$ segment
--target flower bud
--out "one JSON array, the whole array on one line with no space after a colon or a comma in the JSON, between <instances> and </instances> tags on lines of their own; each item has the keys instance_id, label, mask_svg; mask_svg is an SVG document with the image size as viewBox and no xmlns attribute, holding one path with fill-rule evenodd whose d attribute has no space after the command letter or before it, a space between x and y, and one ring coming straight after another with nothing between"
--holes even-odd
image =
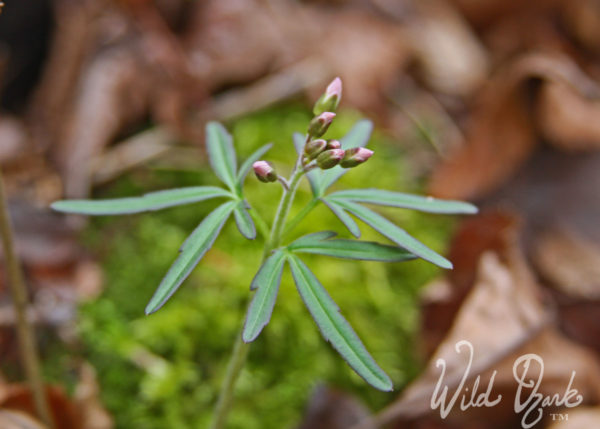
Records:
<instances>
[{"instance_id":1,"label":"flower bud","mask_svg":"<svg viewBox=\"0 0 600 429\"><path fill-rule=\"evenodd\" d=\"M356 166L365 162L373 155L373 151L362 147L359 147L346 150L343 158L339 164L344 168L351 168Z\"/></svg>"},{"instance_id":2,"label":"flower bud","mask_svg":"<svg viewBox=\"0 0 600 429\"><path fill-rule=\"evenodd\" d=\"M305 155L310 159L316 158L320 153L324 151L327 146L327 142L322 139L317 139L311 141L306 144L304 151Z\"/></svg>"},{"instance_id":3,"label":"flower bud","mask_svg":"<svg viewBox=\"0 0 600 429\"><path fill-rule=\"evenodd\" d=\"M256 177L262 182L268 183L269 182L273 182L277 180L277 174L271 164L265 161L261 160L262 161L257 161L253 163L253 167Z\"/></svg>"},{"instance_id":4,"label":"flower bud","mask_svg":"<svg viewBox=\"0 0 600 429\"><path fill-rule=\"evenodd\" d=\"M330 149L332 150L327 150L321 153L317 158L317 164L320 168L324 170L332 168L340 163L344 156L344 150L340 149Z\"/></svg>"},{"instance_id":5,"label":"flower bud","mask_svg":"<svg viewBox=\"0 0 600 429\"><path fill-rule=\"evenodd\" d=\"M327 130L335 117L335 113L329 112L325 112L317 116L312 119L309 125L308 130L308 134L312 137L321 137Z\"/></svg>"},{"instance_id":6,"label":"flower bud","mask_svg":"<svg viewBox=\"0 0 600 429\"><path fill-rule=\"evenodd\" d=\"M334 112L337 108L341 99L342 91L342 82L340 78L336 77L329 85L324 93L315 104L312 112L316 115L329 111L330 112Z\"/></svg>"},{"instance_id":7,"label":"flower bud","mask_svg":"<svg viewBox=\"0 0 600 429\"><path fill-rule=\"evenodd\" d=\"M339 141L337 140L329 140L327 143L326 149L340 149L341 147L341 145Z\"/></svg>"}]
</instances>

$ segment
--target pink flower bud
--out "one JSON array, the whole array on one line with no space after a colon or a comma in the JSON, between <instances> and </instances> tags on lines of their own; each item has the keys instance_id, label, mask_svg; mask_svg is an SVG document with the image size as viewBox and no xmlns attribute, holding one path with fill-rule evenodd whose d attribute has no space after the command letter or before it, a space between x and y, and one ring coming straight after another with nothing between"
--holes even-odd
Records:
<instances>
[{"instance_id":1,"label":"pink flower bud","mask_svg":"<svg viewBox=\"0 0 600 429\"><path fill-rule=\"evenodd\" d=\"M319 115L313 118L310 123L308 129L308 134L313 137L321 137L326 132L336 115L335 113L331 112L324 112Z\"/></svg>"},{"instance_id":2,"label":"pink flower bud","mask_svg":"<svg viewBox=\"0 0 600 429\"><path fill-rule=\"evenodd\" d=\"M266 183L269 182L273 182L277 180L277 175L274 168L267 161L261 160L253 163L253 167L256 177L261 181Z\"/></svg>"},{"instance_id":3,"label":"pink flower bud","mask_svg":"<svg viewBox=\"0 0 600 429\"><path fill-rule=\"evenodd\" d=\"M336 77L329 85L326 90L315 104L313 111L314 115L318 115L324 112L330 111L331 112L336 110L338 106L341 99L342 93L342 82L340 78Z\"/></svg>"},{"instance_id":4,"label":"pink flower bud","mask_svg":"<svg viewBox=\"0 0 600 429\"><path fill-rule=\"evenodd\" d=\"M332 150L327 150L321 153L317 158L317 164L320 168L324 170L332 168L338 164L344 157L345 152L341 149L330 149Z\"/></svg>"},{"instance_id":5,"label":"pink flower bud","mask_svg":"<svg viewBox=\"0 0 600 429\"><path fill-rule=\"evenodd\" d=\"M317 157L327 146L327 142L322 139L317 139L311 141L307 143L305 147L304 152L309 159L313 159Z\"/></svg>"},{"instance_id":6,"label":"pink flower bud","mask_svg":"<svg viewBox=\"0 0 600 429\"><path fill-rule=\"evenodd\" d=\"M356 166L365 162L372 156L374 152L368 149L359 147L346 150L344 158L341 160L340 165L344 168L351 168Z\"/></svg>"},{"instance_id":7,"label":"pink flower bud","mask_svg":"<svg viewBox=\"0 0 600 429\"><path fill-rule=\"evenodd\" d=\"M339 141L337 140L329 140L327 143L326 149L340 149L341 147L341 145Z\"/></svg>"},{"instance_id":8,"label":"pink flower bud","mask_svg":"<svg viewBox=\"0 0 600 429\"><path fill-rule=\"evenodd\" d=\"M338 98L338 100L341 99L342 93L342 82L340 78L336 77L328 86L325 93L327 97L328 96L332 97L334 96Z\"/></svg>"}]
</instances>

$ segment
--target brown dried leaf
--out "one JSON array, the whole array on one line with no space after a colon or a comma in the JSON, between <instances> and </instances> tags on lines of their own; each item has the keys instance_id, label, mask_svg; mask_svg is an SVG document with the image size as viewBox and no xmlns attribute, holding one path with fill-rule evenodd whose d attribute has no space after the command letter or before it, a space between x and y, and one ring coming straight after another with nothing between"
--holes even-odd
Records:
<instances>
[{"instance_id":1,"label":"brown dried leaf","mask_svg":"<svg viewBox=\"0 0 600 429\"><path fill-rule=\"evenodd\" d=\"M583 151L595 149L600 149L600 99L587 99L567 84L559 82L547 82L541 88L537 106L537 118L542 134L549 142L566 151Z\"/></svg>"},{"instance_id":2,"label":"brown dried leaf","mask_svg":"<svg viewBox=\"0 0 600 429\"><path fill-rule=\"evenodd\" d=\"M99 397L100 391L94 368L88 362L83 362L79 370L79 380L76 387L73 400L77 405L81 420L80 427L87 429L112 429L114 426L113 420L101 403Z\"/></svg>"},{"instance_id":3,"label":"brown dried leaf","mask_svg":"<svg viewBox=\"0 0 600 429\"><path fill-rule=\"evenodd\" d=\"M478 215L465 219L453 238L449 253L449 259L453 261L454 269L448 272L446 277L436 282L441 293L430 290L428 285L424 292L423 324L421 337L427 357L431 354L447 334L453 320L467 295L472 288L476 278L478 265L482 254L488 251L493 251L500 255L506 255L506 250L515 244L520 231L518 218L508 212L488 211Z\"/></svg>"},{"instance_id":4,"label":"brown dried leaf","mask_svg":"<svg viewBox=\"0 0 600 429\"><path fill-rule=\"evenodd\" d=\"M470 94L482 84L488 73L489 66L486 51L466 22L445 2L429 0L415 2L415 6L419 10L418 17L408 20L408 37L425 81L429 87L442 93L459 96L466 96Z\"/></svg>"},{"instance_id":5,"label":"brown dried leaf","mask_svg":"<svg viewBox=\"0 0 600 429\"><path fill-rule=\"evenodd\" d=\"M482 255L478 268L477 280L454 320L450 331L430 360L425 370L420 377L407 388L396 402L382 413L378 420L387 422L397 418L411 419L431 412L430 401L441 371L436 366L437 359L444 359L447 363L446 383L452 386L457 386L463 374L466 364L465 353L457 354L455 348L458 341L467 340L472 344L475 351L471 374L480 374L499 362L534 336L548 323L549 314L540 298L540 292L531 275L515 253L508 264L502 263L497 254L489 252Z\"/></svg>"},{"instance_id":6,"label":"brown dried leaf","mask_svg":"<svg viewBox=\"0 0 600 429\"><path fill-rule=\"evenodd\" d=\"M75 405L70 401L62 388L54 386L46 386L46 393L51 413L55 422L57 427L61 429L80 429ZM35 409L32 396L28 387L20 384L12 384L7 386L6 393L0 400L0 409L7 409L19 411L31 415L35 415Z\"/></svg>"},{"instance_id":7,"label":"brown dried leaf","mask_svg":"<svg viewBox=\"0 0 600 429\"><path fill-rule=\"evenodd\" d=\"M536 236L531 252L532 262L542 277L566 295L574 298L591 299L600 299L600 246L596 243L571 230L563 229L550 230L540 233Z\"/></svg>"},{"instance_id":8,"label":"brown dried leaf","mask_svg":"<svg viewBox=\"0 0 600 429\"><path fill-rule=\"evenodd\" d=\"M0 409L0 428L5 429L44 429L47 427L42 425L39 421L35 420L28 415L22 412L3 409Z\"/></svg>"},{"instance_id":9,"label":"brown dried leaf","mask_svg":"<svg viewBox=\"0 0 600 429\"><path fill-rule=\"evenodd\" d=\"M580 71L568 57L554 55L530 54L517 59L502 71L497 74L484 90L476 105L466 131L466 144L447 159L435 170L430 182L430 190L432 194L441 197L467 199L480 197L494 190L507 181L524 163L530 156L538 143L528 97L528 84L534 79L563 82L576 89L581 93L592 97L599 93L598 86Z\"/></svg>"}]
</instances>

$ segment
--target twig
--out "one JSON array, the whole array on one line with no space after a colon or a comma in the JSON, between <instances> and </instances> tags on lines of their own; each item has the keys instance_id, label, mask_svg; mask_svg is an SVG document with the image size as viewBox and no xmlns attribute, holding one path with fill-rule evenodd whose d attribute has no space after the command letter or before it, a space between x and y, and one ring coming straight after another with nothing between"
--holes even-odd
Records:
<instances>
[{"instance_id":1,"label":"twig","mask_svg":"<svg viewBox=\"0 0 600 429\"><path fill-rule=\"evenodd\" d=\"M44 389L44 385L41 373L37 348L32 327L27 319L27 291L19 262L16 255L12 231L4 189L1 171L0 172L0 232L2 239L5 263L8 274L8 281L12 295L16 318L17 333L26 374L33 397L37 414L48 428L55 428L51 417Z\"/></svg>"}]
</instances>

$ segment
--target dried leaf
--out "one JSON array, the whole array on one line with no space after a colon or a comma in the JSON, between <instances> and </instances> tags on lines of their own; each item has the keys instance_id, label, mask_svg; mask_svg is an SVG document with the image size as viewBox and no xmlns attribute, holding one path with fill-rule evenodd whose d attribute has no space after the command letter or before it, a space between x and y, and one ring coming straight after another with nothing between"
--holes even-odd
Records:
<instances>
[{"instance_id":1,"label":"dried leaf","mask_svg":"<svg viewBox=\"0 0 600 429\"><path fill-rule=\"evenodd\" d=\"M483 91L467 127L465 145L452 154L436 168L430 182L431 193L442 198L469 199L480 197L496 189L514 175L517 171L532 154L538 142L531 110L529 106L527 84L533 78L567 83L583 94L598 94L598 86L581 72L568 57L537 54L530 54L517 59L496 75Z\"/></svg>"}]
</instances>

